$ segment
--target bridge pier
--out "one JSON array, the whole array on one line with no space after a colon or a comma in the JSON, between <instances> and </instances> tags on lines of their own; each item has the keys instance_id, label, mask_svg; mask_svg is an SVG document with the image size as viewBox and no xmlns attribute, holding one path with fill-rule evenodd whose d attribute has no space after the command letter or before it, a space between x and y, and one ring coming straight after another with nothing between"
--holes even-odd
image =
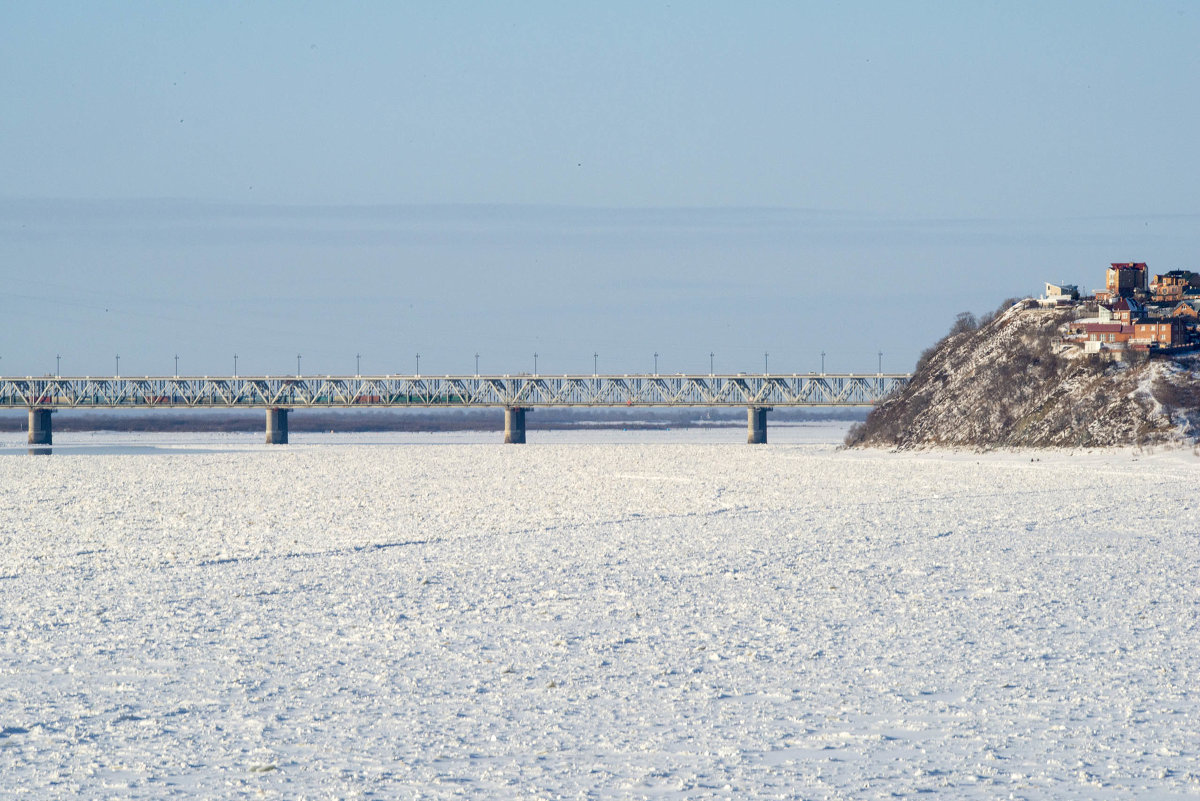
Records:
<instances>
[{"instance_id":1,"label":"bridge pier","mask_svg":"<svg viewBox=\"0 0 1200 801\"><path fill-rule=\"evenodd\" d=\"M288 444L288 415L289 409L281 408L267 408L266 413L266 444Z\"/></svg>"},{"instance_id":2,"label":"bridge pier","mask_svg":"<svg viewBox=\"0 0 1200 801\"><path fill-rule=\"evenodd\" d=\"M527 409L520 407L505 407L505 425L504 444L526 444L526 427L525 418Z\"/></svg>"},{"instance_id":3,"label":"bridge pier","mask_svg":"<svg viewBox=\"0 0 1200 801\"><path fill-rule=\"evenodd\" d=\"M51 418L52 410L44 408L30 408L28 418L28 445L52 445L52 425Z\"/></svg>"},{"instance_id":4,"label":"bridge pier","mask_svg":"<svg viewBox=\"0 0 1200 801\"><path fill-rule=\"evenodd\" d=\"M752 406L748 408L748 444L767 444L767 413L773 410L769 407L758 407Z\"/></svg>"}]
</instances>

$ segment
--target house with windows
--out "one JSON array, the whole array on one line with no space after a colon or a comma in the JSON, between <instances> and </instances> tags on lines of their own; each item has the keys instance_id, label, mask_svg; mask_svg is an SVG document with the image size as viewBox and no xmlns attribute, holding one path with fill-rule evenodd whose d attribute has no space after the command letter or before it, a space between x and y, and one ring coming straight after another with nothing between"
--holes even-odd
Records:
<instances>
[{"instance_id":1,"label":"house with windows","mask_svg":"<svg viewBox=\"0 0 1200 801\"><path fill-rule=\"evenodd\" d=\"M1151 349L1156 350L1181 347L1191 343L1191 332L1185 318L1177 317L1162 318L1140 317L1129 321L1113 320L1106 322L1095 322L1085 323L1081 326L1084 349L1086 353L1096 353L1106 350L1123 350L1130 347L1144 350Z\"/></svg>"},{"instance_id":2,"label":"house with windows","mask_svg":"<svg viewBox=\"0 0 1200 801\"><path fill-rule=\"evenodd\" d=\"M1153 300L1159 302L1167 302L1178 301L1187 295L1195 295L1200 293L1200 275L1190 271L1180 270L1174 270L1164 274L1155 275L1150 284L1150 295Z\"/></svg>"},{"instance_id":3,"label":"house with windows","mask_svg":"<svg viewBox=\"0 0 1200 801\"><path fill-rule=\"evenodd\" d=\"M1173 347L1185 344L1188 340L1186 323L1178 318L1150 318L1133 323L1134 332L1130 341L1155 347Z\"/></svg>"},{"instance_id":4,"label":"house with windows","mask_svg":"<svg viewBox=\"0 0 1200 801\"><path fill-rule=\"evenodd\" d=\"M1068 305L1078 300L1080 296L1078 286L1069 284L1054 284L1045 282L1045 295L1037 301L1043 306L1053 306Z\"/></svg>"},{"instance_id":5,"label":"house with windows","mask_svg":"<svg viewBox=\"0 0 1200 801\"><path fill-rule=\"evenodd\" d=\"M1147 315L1144 306L1131 298L1120 297L1110 304L1100 304L1098 312L1101 322L1117 322L1128 324Z\"/></svg>"},{"instance_id":6,"label":"house with windows","mask_svg":"<svg viewBox=\"0 0 1200 801\"><path fill-rule=\"evenodd\" d=\"M1197 321L1200 321L1200 312L1194 302L1181 301L1170 309L1168 317L1173 317L1184 318L1188 320L1190 325L1195 325Z\"/></svg>"},{"instance_id":7,"label":"house with windows","mask_svg":"<svg viewBox=\"0 0 1200 801\"><path fill-rule=\"evenodd\" d=\"M1115 349L1123 348L1134 336L1134 326L1120 323L1092 323L1084 326L1085 352L1098 352L1104 344ZM1096 347L1087 347L1095 342Z\"/></svg>"},{"instance_id":8,"label":"house with windows","mask_svg":"<svg viewBox=\"0 0 1200 801\"><path fill-rule=\"evenodd\" d=\"M1065 340L1083 344L1084 352L1121 351L1128 349L1155 352L1195 347L1200 340L1200 274L1189 271L1177 270L1154 276L1153 284L1147 281L1148 271L1145 262L1111 263L1106 272L1106 289L1096 291L1093 297L1081 298L1076 286L1045 282L1045 295L1037 301L1043 307L1071 306L1081 302L1096 302L1096 317L1077 318L1069 323L1070 334Z\"/></svg>"},{"instance_id":9,"label":"house with windows","mask_svg":"<svg viewBox=\"0 0 1200 801\"><path fill-rule=\"evenodd\" d=\"M1148 284L1147 263L1131 263L1112 263L1106 273L1106 289L1111 297L1125 297L1140 293L1147 294Z\"/></svg>"}]
</instances>

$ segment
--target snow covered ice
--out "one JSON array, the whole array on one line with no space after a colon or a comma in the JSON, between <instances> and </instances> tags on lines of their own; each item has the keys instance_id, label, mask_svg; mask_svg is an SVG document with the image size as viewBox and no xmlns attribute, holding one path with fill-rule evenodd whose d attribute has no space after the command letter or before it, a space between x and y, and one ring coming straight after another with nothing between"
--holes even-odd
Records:
<instances>
[{"instance_id":1,"label":"snow covered ice","mask_svg":"<svg viewBox=\"0 0 1200 801\"><path fill-rule=\"evenodd\" d=\"M990 454L845 452L809 429L777 427L768 446L745 446L744 431L530 433L530 446L501 446L498 435L296 436L288 447L248 445L249 437L59 437L63 443L144 445L149 452L0 456L0 784L4 795L39 797L515 798L884 798L932 792L955 798L1154 798L1200 796L1200 576L1197 569L1199 459L1190 451Z\"/></svg>"}]
</instances>

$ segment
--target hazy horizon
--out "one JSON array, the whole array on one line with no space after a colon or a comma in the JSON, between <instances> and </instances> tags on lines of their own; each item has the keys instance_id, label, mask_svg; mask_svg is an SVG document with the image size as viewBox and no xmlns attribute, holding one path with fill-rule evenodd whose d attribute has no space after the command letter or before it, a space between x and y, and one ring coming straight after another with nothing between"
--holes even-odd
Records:
<instances>
[{"instance_id":1,"label":"hazy horizon","mask_svg":"<svg viewBox=\"0 0 1200 801\"><path fill-rule=\"evenodd\" d=\"M1097 287L1108 261L1146 260L1153 271L1197 268L1200 200L1191 95L1200 72L1200 15L1185 3L923 4L532 4L518 10L485 4L364 3L347 6L12 2L0 14L0 124L0 310L0 374L62 372L112 374L166 373L220 374L259 373L312 372L370 372L423 373L485 371L539 370L554 372L609 371L664 371L718 370L757 371L802 372L819 369L862 372L908 370L960 311L988 312L1007 296L1036 294L1047 279Z\"/></svg>"}]
</instances>

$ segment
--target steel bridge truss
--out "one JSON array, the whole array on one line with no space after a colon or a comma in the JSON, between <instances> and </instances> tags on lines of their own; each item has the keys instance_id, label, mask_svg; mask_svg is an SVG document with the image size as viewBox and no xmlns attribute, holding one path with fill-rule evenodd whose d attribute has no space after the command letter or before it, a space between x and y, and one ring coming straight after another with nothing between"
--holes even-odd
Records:
<instances>
[{"instance_id":1,"label":"steel bridge truss","mask_svg":"<svg viewBox=\"0 0 1200 801\"><path fill-rule=\"evenodd\" d=\"M876 404L908 383L909 374L706 375L700 374L642 375L347 376L243 377L0 377L0 408L45 408L49 409L124 408L473 407L668 407L672 406L761 407L866 406Z\"/></svg>"}]
</instances>

